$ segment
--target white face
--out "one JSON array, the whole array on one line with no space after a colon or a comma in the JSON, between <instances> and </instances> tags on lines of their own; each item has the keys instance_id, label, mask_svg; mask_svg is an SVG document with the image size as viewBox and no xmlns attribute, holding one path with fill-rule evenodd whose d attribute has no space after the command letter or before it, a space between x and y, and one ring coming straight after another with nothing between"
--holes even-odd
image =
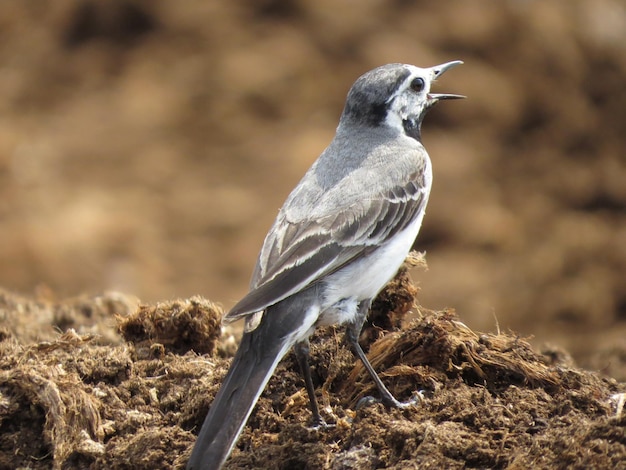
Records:
<instances>
[{"instance_id":1,"label":"white face","mask_svg":"<svg viewBox=\"0 0 626 470\"><path fill-rule=\"evenodd\" d=\"M411 72L408 77L391 97L386 101L389 105L385 123L390 127L404 133L405 131L405 124L407 121L412 123L418 125L420 118L429 107L433 105L436 101L429 98L430 87L437 73L437 71L432 68L425 69L409 65L405 65Z\"/></svg>"}]
</instances>

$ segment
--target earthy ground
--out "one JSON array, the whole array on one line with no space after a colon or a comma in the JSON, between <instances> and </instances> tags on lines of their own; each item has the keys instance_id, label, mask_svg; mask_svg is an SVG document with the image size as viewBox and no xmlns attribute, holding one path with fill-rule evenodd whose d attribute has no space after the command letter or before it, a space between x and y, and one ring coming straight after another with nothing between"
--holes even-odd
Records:
<instances>
[{"instance_id":1,"label":"earthy ground","mask_svg":"<svg viewBox=\"0 0 626 470\"><path fill-rule=\"evenodd\" d=\"M377 394L370 378L343 345L341 330L323 329L312 340L312 370L325 418L332 428L311 430L308 403L295 358L289 355L280 365L252 415L227 468L331 469L418 468L626 468L626 384L575 367L570 357L563 350L534 351L525 339L510 334L473 332L451 311L437 312L414 308L415 289L405 269L375 302L372 323L365 328L362 339L371 360L397 397L404 400L421 393L420 403L403 410L387 410L381 405L359 406L359 399ZM134 469L183 468L199 428L229 364L235 345L231 334L220 329L221 308L199 297L138 307L133 299L113 297L84 298L61 304L28 301L5 293L0 298L5 317L0 344L0 468L42 469ZM39 322L49 340L34 343L23 329L22 321ZM71 328L61 335L51 329L61 320ZM118 336L110 335L114 312ZM389 328L384 334L379 325Z\"/></svg>"},{"instance_id":2,"label":"earthy ground","mask_svg":"<svg viewBox=\"0 0 626 470\"><path fill-rule=\"evenodd\" d=\"M389 413L377 407L355 410L352 401L369 387L367 379L346 390L354 362L341 344L341 331L320 331L314 364L333 429L316 436L305 428L308 417L300 381L289 358L263 398L231 461L232 467L261 466L267 457L280 468L302 468L302 458L313 468L419 467L424 468L556 468L625 467L624 417L610 397L625 390L626 366L626 10L622 0L447 2L213 1L27 0L0 3L0 287L0 349L0 468L156 468L182 463L237 342L216 329L217 315L243 296L261 241L283 199L333 135L346 92L358 74L383 63L398 61L426 66L460 58L466 63L441 79L436 91L467 94L464 102L444 103L428 116L422 133L434 165L434 189L416 249L427 252L429 270L413 270L419 306L403 320L386 318L394 302L378 305L376 326L399 331L382 337L371 349L404 353L379 359L394 392L404 397L423 388L426 400L416 409ZM362 337L367 344L383 334L372 328Z\"/></svg>"}]
</instances>

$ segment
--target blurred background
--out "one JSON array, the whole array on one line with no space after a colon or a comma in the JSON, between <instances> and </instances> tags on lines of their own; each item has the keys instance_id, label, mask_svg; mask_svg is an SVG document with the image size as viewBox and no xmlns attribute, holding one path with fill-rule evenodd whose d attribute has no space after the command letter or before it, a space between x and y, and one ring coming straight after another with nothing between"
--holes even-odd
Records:
<instances>
[{"instance_id":1,"label":"blurred background","mask_svg":"<svg viewBox=\"0 0 626 470\"><path fill-rule=\"evenodd\" d=\"M434 186L423 228L415 248L426 252L429 270L412 273L420 287L419 302L429 309L454 308L470 327L484 331L508 329L568 348L582 364L599 351L605 356L593 366L607 371L616 360L626 361L626 5L623 0L503 1L258 0L169 2L164 0L24 0L0 3L0 287L27 294L62 297L113 290L133 294L147 302L199 294L230 307L244 294L263 238L286 196L333 136L348 88L364 71L391 61L429 66L460 58L466 63L439 80L435 91L466 94L468 100L444 103L428 115L422 136L434 164Z\"/></svg>"}]
</instances>

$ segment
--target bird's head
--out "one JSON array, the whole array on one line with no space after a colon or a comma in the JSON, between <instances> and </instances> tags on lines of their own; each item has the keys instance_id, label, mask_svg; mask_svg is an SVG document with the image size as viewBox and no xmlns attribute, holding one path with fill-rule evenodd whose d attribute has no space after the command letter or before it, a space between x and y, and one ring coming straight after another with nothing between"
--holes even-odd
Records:
<instances>
[{"instance_id":1,"label":"bird's head","mask_svg":"<svg viewBox=\"0 0 626 470\"><path fill-rule=\"evenodd\" d=\"M361 125L373 127L383 126L396 130L416 139L420 139L420 128L422 120L427 111L435 105L439 100L465 98L461 95L451 94L437 94L429 92L434 81L447 70L463 63L462 61L454 61L428 68L420 68L412 65L402 64L388 64L372 70L359 77L350 89L341 119L340 125Z\"/></svg>"}]
</instances>

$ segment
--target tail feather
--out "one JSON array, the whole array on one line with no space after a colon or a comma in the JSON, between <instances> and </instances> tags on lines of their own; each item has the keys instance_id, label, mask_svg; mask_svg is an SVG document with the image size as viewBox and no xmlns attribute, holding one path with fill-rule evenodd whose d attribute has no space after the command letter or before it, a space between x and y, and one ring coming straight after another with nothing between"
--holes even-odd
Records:
<instances>
[{"instance_id":1,"label":"tail feather","mask_svg":"<svg viewBox=\"0 0 626 470\"><path fill-rule=\"evenodd\" d=\"M229 456L259 397L280 360L295 343L308 336L319 315L318 293L316 285L266 309L261 321L257 328L243 335L241 343L225 379L212 404L201 430L187 466L187 470L218 470Z\"/></svg>"},{"instance_id":2,"label":"tail feather","mask_svg":"<svg viewBox=\"0 0 626 470\"><path fill-rule=\"evenodd\" d=\"M258 330L245 334L232 364L204 422L187 466L187 470L208 470L219 469L230 454L258 399L279 362L291 346L291 341L276 341L269 349L267 343Z\"/></svg>"}]
</instances>

